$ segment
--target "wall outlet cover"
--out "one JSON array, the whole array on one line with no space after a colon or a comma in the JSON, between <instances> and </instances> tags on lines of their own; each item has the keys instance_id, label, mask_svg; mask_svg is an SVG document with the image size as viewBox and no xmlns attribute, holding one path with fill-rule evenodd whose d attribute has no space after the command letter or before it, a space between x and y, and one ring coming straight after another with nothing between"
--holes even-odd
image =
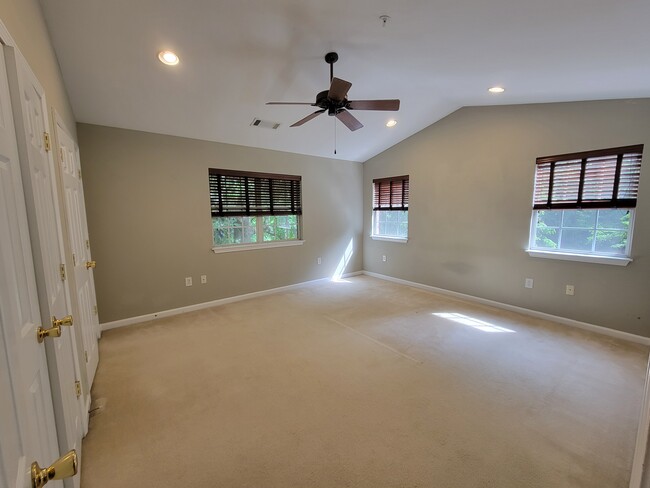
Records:
<instances>
[{"instance_id":1,"label":"wall outlet cover","mask_svg":"<svg viewBox=\"0 0 650 488\"><path fill-rule=\"evenodd\" d=\"M185 286L192 286L192 278L190 277L186 277L185 280Z\"/></svg>"},{"instance_id":2,"label":"wall outlet cover","mask_svg":"<svg viewBox=\"0 0 650 488\"><path fill-rule=\"evenodd\" d=\"M207 282L207 275L201 275L200 279L202 284L206 284Z\"/></svg>"},{"instance_id":3,"label":"wall outlet cover","mask_svg":"<svg viewBox=\"0 0 650 488\"><path fill-rule=\"evenodd\" d=\"M534 280L531 278L526 278L525 281L525 288L533 288Z\"/></svg>"}]
</instances>

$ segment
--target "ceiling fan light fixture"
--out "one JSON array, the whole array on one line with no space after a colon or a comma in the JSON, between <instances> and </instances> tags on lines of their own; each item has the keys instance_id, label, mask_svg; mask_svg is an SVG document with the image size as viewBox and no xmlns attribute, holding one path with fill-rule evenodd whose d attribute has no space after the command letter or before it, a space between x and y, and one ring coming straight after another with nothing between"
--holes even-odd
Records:
<instances>
[{"instance_id":1,"label":"ceiling fan light fixture","mask_svg":"<svg viewBox=\"0 0 650 488\"><path fill-rule=\"evenodd\" d=\"M166 65L171 65L169 66L177 65L179 62L179 58L174 52L170 51L162 51L158 53L158 57L161 62Z\"/></svg>"},{"instance_id":2,"label":"ceiling fan light fixture","mask_svg":"<svg viewBox=\"0 0 650 488\"><path fill-rule=\"evenodd\" d=\"M395 126L397 125L397 121L394 119L390 119L392 120L387 121L386 126L390 128Z\"/></svg>"},{"instance_id":3,"label":"ceiling fan light fixture","mask_svg":"<svg viewBox=\"0 0 650 488\"><path fill-rule=\"evenodd\" d=\"M495 94L499 94L505 92L505 90L503 87L499 86L495 86L488 89L489 92Z\"/></svg>"}]
</instances>

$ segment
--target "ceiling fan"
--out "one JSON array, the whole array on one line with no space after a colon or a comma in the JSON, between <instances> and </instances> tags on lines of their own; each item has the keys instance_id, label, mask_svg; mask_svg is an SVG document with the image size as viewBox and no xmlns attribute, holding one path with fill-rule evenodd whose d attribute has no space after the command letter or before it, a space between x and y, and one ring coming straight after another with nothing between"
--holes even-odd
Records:
<instances>
[{"instance_id":1,"label":"ceiling fan","mask_svg":"<svg viewBox=\"0 0 650 488\"><path fill-rule=\"evenodd\" d=\"M320 108L316 111L291 125L291 127L301 126L326 111L329 116L334 116L352 131L362 128L363 124L348 111L353 110L398 111L400 104L400 99L378 100L347 100L347 94L352 84L347 81L333 77L333 65L338 59L338 54L334 52L327 53L324 59L330 66L330 88L317 94L315 103L305 102L267 102L267 105L308 105Z\"/></svg>"}]
</instances>

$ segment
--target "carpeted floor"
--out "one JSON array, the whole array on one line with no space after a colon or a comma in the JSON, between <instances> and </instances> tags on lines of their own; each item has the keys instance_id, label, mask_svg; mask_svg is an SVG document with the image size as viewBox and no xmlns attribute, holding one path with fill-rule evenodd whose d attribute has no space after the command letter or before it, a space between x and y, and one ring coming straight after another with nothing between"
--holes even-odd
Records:
<instances>
[{"instance_id":1,"label":"carpeted floor","mask_svg":"<svg viewBox=\"0 0 650 488\"><path fill-rule=\"evenodd\" d=\"M649 349L604 336L367 277L353 277L345 282L307 285L302 288L103 333L100 345L101 360L93 389L94 410L83 446L82 483L83 488L139 487L318 488L358 487L505 488L544 487L627 488Z\"/></svg>"}]
</instances>

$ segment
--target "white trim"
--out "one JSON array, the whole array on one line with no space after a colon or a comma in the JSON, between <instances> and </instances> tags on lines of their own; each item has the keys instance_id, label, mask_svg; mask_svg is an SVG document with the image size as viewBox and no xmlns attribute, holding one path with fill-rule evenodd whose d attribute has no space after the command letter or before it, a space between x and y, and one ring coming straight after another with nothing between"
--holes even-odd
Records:
<instances>
[{"instance_id":1,"label":"white trim","mask_svg":"<svg viewBox=\"0 0 650 488\"><path fill-rule=\"evenodd\" d=\"M371 239L373 240L390 242L403 243L407 243L409 238L389 237L375 235L370 235Z\"/></svg>"},{"instance_id":2,"label":"white trim","mask_svg":"<svg viewBox=\"0 0 650 488\"><path fill-rule=\"evenodd\" d=\"M562 260L583 262L622 266L627 266L634 259L623 257L616 257L612 256L596 255L573 253L567 253L555 251L546 251L530 249L526 249L526 252L532 257L552 259Z\"/></svg>"},{"instance_id":3,"label":"white trim","mask_svg":"<svg viewBox=\"0 0 650 488\"><path fill-rule=\"evenodd\" d=\"M363 271L363 274L377 278L445 295L463 299L535 317L590 331L644 345L650 345L650 338L591 324L537 311L495 301L461 293L401 279L368 271Z\"/></svg>"},{"instance_id":4,"label":"white trim","mask_svg":"<svg viewBox=\"0 0 650 488\"><path fill-rule=\"evenodd\" d=\"M310 284L329 281L335 281L331 278L323 278L275 288L215 300L177 308L114 321L100 324L101 331L103 331L162 318L227 304L267 295L298 288ZM344 274L343 277L350 277L362 274L362 271L358 271Z\"/></svg>"},{"instance_id":5,"label":"white trim","mask_svg":"<svg viewBox=\"0 0 650 488\"><path fill-rule=\"evenodd\" d=\"M649 360L647 369L643 400L638 429L632 467L629 488L640 488L642 482L645 465L646 452L648 441L648 436L650 432L650 360Z\"/></svg>"},{"instance_id":6,"label":"white trim","mask_svg":"<svg viewBox=\"0 0 650 488\"><path fill-rule=\"evenodd\" d=\"M217 247L213 247L212 250L215 254L221 253L243 251L260 249L293 246L303 245L305 241L303 240L291 240L289 241L272 241L268 242L225 246Z\"/></svg>"}]
</instances>

